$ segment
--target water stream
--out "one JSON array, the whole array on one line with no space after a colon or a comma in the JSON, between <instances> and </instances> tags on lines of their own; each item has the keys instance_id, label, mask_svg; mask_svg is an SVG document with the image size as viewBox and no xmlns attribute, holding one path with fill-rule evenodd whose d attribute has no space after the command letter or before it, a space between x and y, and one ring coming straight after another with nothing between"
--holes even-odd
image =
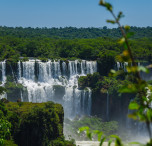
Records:
<instances>
[{"instance_id":1,"label":"water stream","mask_svg":"<svg viewBox=\"0 0 152 146\"><path fill-rule=\"evenodd\" d=\"M24 102L27 98L29 102L37 102L39 103L49 101L53 101L62 104L64 108L65 113L65 117L72 118L76 116L89 115L91 114L91 96L92 92L88 87L84 90L79 90L78 85L78 78L81 76L85 76L90 73L91 74L92 74L97 71L97 62L95 61L88 61L84 60L80 61L77 60L73 61L63 62L59 60L55 61L50 60L46 62L43 62L39 60L30 59L29 61L23 62L19 61L17 64L17 69L13 70L11 66L11 72L13 72L13 78L16 74L17 76L17 82L23 85L27 90L25 95L22 91L21 94L21 100ZM0 64L2 75L1 80L3 85L5 84L6 80L6 62L0 62ZM27 97L24 96L27 95Z\"/></svg>"}]
</instances>

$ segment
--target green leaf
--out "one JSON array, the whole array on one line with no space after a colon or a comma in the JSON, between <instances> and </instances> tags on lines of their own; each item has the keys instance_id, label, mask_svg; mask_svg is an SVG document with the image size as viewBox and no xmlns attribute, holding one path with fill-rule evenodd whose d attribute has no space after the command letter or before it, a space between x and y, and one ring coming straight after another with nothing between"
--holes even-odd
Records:
<instances>
[{"instance_id":1,"label":"green leaf","mask_svg":"<svg viewBox=\"0 0 152 146\"><path fill-rule=\"evenodd\" d=\"M115 146L123 146L123 145L120 138L116 135L112 135L110 136L116 139L115 142Z\"/></svg>"},{"instance_id":2,"label":"green leaf","mask_svg":"<svg viewBox=\"0 0 152 146\"><path fill-rule=\"evenodd\" d=\"M129 109L132 110L138 110L139 109L139 105L135 102L131 102L129 105Z\"/></svg>"},{"instance_id":3,"label":"green leaf","mask_svg":"<svg viewBox=\"0 0 152 146\"><path fill-rule=\"evenodd\" d=\"M126 31L130 30L130 27L131 26L128 25L124 26L124 27Z\"/></svg>"},{"instance_id":4,"label":"green leaf","mask_svg":"<svg viewBox=\"0 0 152 146\"><path fill-rule=\"evenodd\" d=\"M100 141L103 134L104 133L98 130L96 130L92 132L95 134L97 134L98 138L98 141Z\"/></svg>"},{"instance_id":5,"label":"green leaf","mask_svg":"<svg viewBox=\"0 0 152 146\"><path fill-rule=\"evenodd\" d=\"M100 146L102 146L103 142L107 139L105 138L106 137L102 138L100 142Z\"/></svg>"},{"instance_id":6,"label":"green leaf","mask_svg":"<svg viewBox=\"0 0 152 146\"><path fill-rule=\"evenodd\" d=\"M137 116L134 112L134 114L128 114L128 117L133 119L136 120L137 120Z\"/></svg>"},{"instance_id":7,"label":"green leaf","mask_svg":"<svg viewBox=\"0 0 152 146\"><path fill-rule=\"evenodd\" d=\"M138 67L134 66L127 66L127 69L128 73L133 73L138 71Z\"/></svg>"},{"instance_id":8,"label":"green leaf","mask_svg":"<svg viewBox=\"0 0 152 146\"><path fill-rule=\"evenodd\" d=\"M132 145L137 145L144 146L144 145L138 142L130 142L127 144Z\"/></svg>"},{"instance_id":9,"label":"green leaf","mask_svg":"<svg viewBox=\"0 0 152 146\"><path fill-rule=\"evenodd\" d=\"M107 10L112 11L113 9L112 5L109 3L105 2L105 8L106 6Z\"/></svg>"},{"instance_id":10,"label":"green leaf","mask_svg":"<svg viewBox=\"0 0 152 146\"><path fill-rule=\"evenodd\" d=\"M152 119L152 110L151 109L147 109L147 117L150 122Z\"/></svg>"},{"instance_id":11,"label":"green leaf","mask_svg":"<svg viewBox=\"0 0 152 146\"><path fill-rule=\"evenodd\" d=\"M119 136L115 135L111 135L112 138L119 138Z\"/></svg>"},{"instance_id":12,"label":"green leaf","mask_svg":"<svg viewBox=\"0 0 152 146\"><path fill-rule=\"evenodd\" d=\"M86 134L89 139L92 140L92 132L91 134L88 130Z\"/></svg>"},{"instance_id":13,"label":"green leaf","mask_svg":"<svg viewBox=\"0 0 152 146\"><path fill-rule=\"evenodd\" d=\"M108 11L109 10L111 12L113 8L111 4L104 1L105 0L100 0L99 5L106 7Z\"/></svg>"},{"instance_id":14,"label":"green leaf","mask_svg":"<svg viewBox=\"0 0 152 146\"><path fill-rule=\"evenodd\" d=\"M134 32L130 32L126 34L127 38L129 38L133 36L134 36Z\"/></svg>"},{"instance_id":15,"label":"green leaf","mask_svg":"<svg viewBox=\"0 0 152 146\"><path fill-rule=\"evenodd\" d=\"M83 127L79 128L80 133L84 131L89 131L89 127Z\"/></svg>"},{"instance_id":16,"label":"green leaf","mask_svg":"<svg viewBox=\"0 0 152 146\"><path fill-rule=\"evenodd\" d=\"M118 21L123 17L124 17L123 13L121 12L119 12L117 17L117 21Z\"/></svg>"},{"instance_id":17,"label":"green leaf","mask_svg":"<svg viewBox=\"0 0 152 146\"><path fill-rule=\"evenodd\" d=\"M107 20L108 23L115 24L116 22L117 21L111 20Z\"/></svg>"},{"instance_id":18,"label":"green leaf","mask_svg":"<svg viewBox=\"0 0 152 146\"><path fill-rule=\"evenodd\" d=\"M100 5L104 6L105 4L104 0L100 0L99 5Z\"/></svg>"},{"instance_id":19,"label":"green leaf","mask_svg":"<svg viewBox=\"0 0 152 146\"><path fill-rule=\"evenodd\" d=\"M121 87L118 91L121 93L137 93L138 90L137 89L135 85L133 84L127 84L129 85L125 85Z\"/></svg>"},{"instance_id":20,"label":"green leaf","mask_svg":"<svg viewBox=\"0 0 152 146\"><path fill-rule=\"evenodd\" d=\"M122 38L117 42L120 44L126 43L125 42L125 38L124 37Z\"/></svg>"},{"instance_id":21,"label":"green leaf","mask_svg":"<svg viewBox=\"0 0 152 146\"><path fill-rule=\"evenodd\" d=\"M139 66L138 69L138 71L142 71L146 73L149 73L149 69L143 66Z\"/></svg>"},{"instance_id":22,"label":"green leaf","mask_svg":"<svg viewBox=\"0 0 152 146\"><path fill-rule=\"evenodd\" d=\"M111 144L113 140L109 140L108 145L109 146L111 146Z\"/></svg>"}]
</instances>

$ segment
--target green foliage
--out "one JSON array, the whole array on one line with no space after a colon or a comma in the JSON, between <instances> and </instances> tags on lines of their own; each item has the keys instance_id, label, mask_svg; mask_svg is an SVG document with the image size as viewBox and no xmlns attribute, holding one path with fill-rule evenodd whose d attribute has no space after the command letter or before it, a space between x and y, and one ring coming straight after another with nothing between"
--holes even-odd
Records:
<instances>
[{"instance_id":1,"label":"green foliage","mask_svg":"<svg viewBox=\"0 0 152 146\"><path fill-rule=\"evenodd\" d=\"M19 146L13 142L15 141L9 140L5 140L4 142L4 146Z\"/></svg>"},{"instance_id":2,"label":"green foliage","mask_svg":"<svg viewBox=\"0 0 152 146\"><path fill-rule=\"evenodd\" d=\"M63 110L61 106L56 104L50 103L35 104L31 103L25 103L21 106L16 103L9 103L5 104L9 111L8 115L8 119L12 124L12 135L16 143L20 145L48 145L50 141L55 139L63 135L63 129L62 125L63 119Z\"/></svg>"},{"instance_id":3,"label":"green foliage","mask_svg":"<svg viewBox=\"0 0 152 146\"><path fill-rule=\"evenodd\" d=\"M0 86L0 95L4 94L6 90L4 87Z\"/></svg>"},{"instance_id":4,"label":"green foliage","mask_svg":"<svg viewBox=\"0 0 152 146\"><path fill-rule=\"evenodd\" d=\"M16 82L12 76L7 76L7 80L5 84L6 94L7 92L9 98L10 94L12 98L12 96L17 97L17 93L18 93L22 92L20 91L23 90L23 85L19 83L16 83Z\"/></svg>"},{"instance_id":5,"label":"green foliage","mask_svg":"<svg viewBox=\"0 0 152 146\"><path fill-rule=\"evenodd\" d=\"M100 70L99 71L101 75L108 75L109 71L110 73L111 68L113 68L115 64L115 57L117 53L115 50L115 49L118 50L116 49L120 50L118 48L113 46L114 48L114 50L108 50L110 51L104 50L100 52L99 53L98 55L99 57L97 61L98 63L98 67Z\"/></svg>"},{"instance_id":6,"label":"green foliage","mask_svg":"<svg viewBox=\"0 0 152 146\"><path fill-rule=\"evenodd\" d=\"M7 139L9 139L11 134L10 132L11 124L11 123L6 120L1 118L0 121L0 146L3 146L5 144L4 140Z\"/></svg>"},{"instance_id":7,"label":"green foliage","mask_svg":"<svg viewBox=\"0 0 152 146\"><path fill-rule=\"evenodd\" d=\"M43 62L47 62L49 60L46 58L40 58L42 57L38 58L39 59Z\"/></svg>"},{"instance_id":8,"label":"green foliage","mask_svg":"<svg viewBox=\"0 0 152 146\"><path fill-rule=\"evenodd\" d=\"M29 60L29 58L28 57L24 57L24 54L22 59L19 60L24 62Z\"/></svg>"},{"instance_id":9,"label":"green foliage","mask_svg":"<svg viewBox=\"0 0 152 146\"><path fill-rule=\"evenodd\" d=\"M99 4L106 8L112 15L114 19L115 20L109 21L107 21L113 24L115 23L118 24L119 27L122 34L122 37L120 41L119 42L125 49L122 54L117 57L120 62L127 62L132 63L132 66L127 65L127 74L126 78L127 80L128 76L132 77L132 81L129 83L124 85L119 91L123 93L135 93L137 94L135 99L134 101L130 103L129 108L131 110L133 110L133 113L129 115L129 117L134 119L135 120L144 121L146 124L149 135L150 141L147 145L151 145L152 137L152 135L150 125L152 121L152 111L151 107L152 99L152 90L151 85L147 85L149 84L145 81L141 79L140 74L141 71L147 73L148 71L147 67L137 66L135 61L134 59L134 55L131 48L132 46L129 39L129 38L134 34L129 32L130 27L128 26L122 27L119 21L122 16L122 12L118 12L120 13L116 16L113 11L111 4L104 1L105 0L100 0L100 2ZM114 136L116 139L115 145L117 146L121 146L123 145L121 142L120 138L116 136ZM111 71L114 76L116 76L119 74L115 71Z\"/></svg>"},{"instance_id":10,"label":"green foliage","mask_svg":"<svg viewBox=\"0 0 152 146\"><path fill-rule=\"evenodd\" d=\"M85 89L83 88L88 87L95 88L98 81L102 80L102 78L98 72L91 74L87 74L87 76L80 76L78 80L78 84L79 88Z\"/></svg>"},{"instance_id":11,"label":"green foliage","mask_svg":"<svg viewBox=\"0 0 152 146\"><path fill-rule=\"evenodd\" d=\"M0 33L0 60L8 59L7 60L7 61L13 63L18 61L19 60L23 61L27 61L29 56L30 57L36 57L43 61L47 61L48 58L53 59L58 58L56 59L65 58L71 60L81 58L79 59L94 60L98 60L98 63L101 64L101 70L104 71L103 75L107 75L108 72L115 62L115 60L114 56L119 54L125 49L121 46L122 45L116 41L118 37L114 38L109 36L112 34L107 32L111 29L107 29L103 28L103 33L103 34L107 34L109 38L105 37L101 38L101 34L97 37L85 38L75 38L75 37L71 39L67 37L66 39L57 39L41 36L43 37L38 37L34 35L31 41L31 38L26 37L25 38L23 32L21 36L15 35L10 36L6 35L3 36L2 37ZM152 39L148 37L147 38L143 37L142 38L131 40L130 43L133 49L133 54L137 60L146 60L150 61L152 58L152 50L151 52L152 45L151 41ZM117 32L120 37L120 33L117 28L110 31L114 31L117 30ZM132 35L129 31L128 37ZM25 35L28 30L26 28L25 31ZM108 68L105 68L105 67L107 63ZM99 28L98 32L102 32ZM150 28L146 28L150 30L152 29ZM79 31L83 31L82 30L77 29ZM95 32L97 33L98 28ZM82 35L81 34L82 32L78 34ZM90 30L89 27L88 30ZM127 30L127 25L126 28ZM1 33L1 28L0 31ZM11 35L11 31L10 34Z\"/></svg>"},{"instance_id":12,"label":"green foliage","mask_svg":"<svg viewBox=\"0 0 152 146\"><path fill-rule=\"evenodd\" d=\"M71 121L72 120L67 119L65 120L65 124L67 131L68 135L74 135L77 139L82 138L80 139L85 139L85 134L83 133L80 135L78 131L79 126L80 127L84 127L79 130L82 131L86 130L87 134L89 137L90 139L92 136L91 132L92 133L93 131L94 135L98 134L99 137L95 137L93 138L99 139L99 138L101 135L102 134L98 132L102 131L106 136L108 136L112 134L117 133L118 127L118 123L115 121L106 122L102 121L102 119L101 118L93 117L84 117L80 119L75 119ZM86 126L90 128L85 128Z\"/></svg>"},{"instance_id":13,"label":"green foliage","mask_svg":"<svg viewBox=\"0 0 152 146\"><path fill-rule=\"evenodd\" d=\"M85 89L83 88L88 87L92 88L93 92L95 93L99 92L103 93L107 93L108 92L110 94L117 94L122 87L126 84L130 83L129 81L125 80L121 80L114 77L110 77L102 76L98 73L93 73L95 74L88 74L87 76L83 76L79 77L78 81L78 85L80 89Z\"/></svg>"},{"instance_id":14,"label":"green foliage","mask_svg":"<svg viewBox=\"0 0 152 146\"><path fill-rule=\"evenodd\" d=\"M0 136L4 137L0 137L0 141L1 139L3 145L11 145L11 144L15 146L12 141L7 141L6 139L10 138L10 134L17 145L38 145L36 146L44 145L48 145L52 142L58 144L73 146L74 145L74 141L66 141L63 137L63 110L62 106L58 104L54 104L53 102L41 103L25 103L17 102L19 103L8 102L5 100L1 100L0 103Z\"/></svg>"},{"instance_id":15,"label":"green foliage","mask_svg":"<svg viewBox=\"0 0 152 146\"><path fill-rule=\"evenodd\" d=\"M50 141L52 142L48 145L51 146L75 146L75 141L73 139L69 141L65 140L62 136L61 138L57 138L56 140Z\"/></svg>"},{"instance_id":16,"label":"green foliage","mask_svg":"<svg viewBox=\"0 0 152 146\"><path fill-rule=\"evenodd\" d=\"M38 39L45 38L51 38L58 39L62 38L62 39L89 38L107 37L114 38L120 38L121 36L121 34L119 28L108 28L105 26L102 28L92 28L94 27L88 28L78 28L74 27L54 28L33 28L29 27L25 28L21 27L12 27L0 26L0 35L1 37L5 37L6 36L10 38L15 37L14 39L9 41L10 45L16 47L17 44L20 43L20 39L17 38L29 38L30 40L35 37L40 38ZM135 38L152 37L151 31L152 29L152 27L139 27L134 26L130 27L131 32L135 32L135 35L132 37ZM118 13L118 17L119 19L123 17L123 15L122 13ZM111 20L114 22L116 21Z\"/></svg>"},{"instance_id":17,"label":"green foliage","mask_svg":"<svg viewBox=\"0 0 152 146\"><path fill-rule=\"evenodd\" d=\"M4 102L4 100L3 98L0 102L0 118L2 118L6 116L8 112L7 108L6 110L5 104L1 101L3 100Z\"/></svg>"}]
</instances>

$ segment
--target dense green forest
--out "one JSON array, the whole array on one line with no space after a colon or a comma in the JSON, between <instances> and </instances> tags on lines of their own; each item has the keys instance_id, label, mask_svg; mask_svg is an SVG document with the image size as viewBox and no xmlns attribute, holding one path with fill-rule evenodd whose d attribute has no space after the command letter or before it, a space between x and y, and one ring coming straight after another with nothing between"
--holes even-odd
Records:
<instances>
[{"instance_id":1,"label":"dense green forest","mask_svg":"<svg viewBox=\"0 0 152 146\"><path fill-rule=\"evenodd\" d=\"M9 101L5 99L1 99L0 102L0 127L1 125L0 132L0 146L18 146L16 145L25 146L45 146L43 145L51 146L55 146L59 145L64 146L64 145L71 146L75 146L72 141L67 141L64 139L63 132L63 124L64 114L62 106L58 104L54 104L53 102L41 103L28 103L24 102L24 103L19 101L17 102L9 102ZM4 123L8 123L7 127L4 127ZM4 141L5 139L5 144L1 143L3 139ZM5 137L1 136L5 135Z\"/></svg>"},{"instance_id":2,"label":"dense green forest","mask_svg":"<svg viewBox=\"0 0 152 146\"><path fill-rule=\"evenodd\" d=\"M94 27L88 28L81 28L71 27L67 27L61 28L63 27L58 28L52 27L54 28L45 28L47 27L41 28L33 28L29 27L25 28L21 27L9 27L3 26L5 27L0 26L0 36L10 36L22 38L29 38L38 37L45 38L43 37L56 38L72 39L79 38L91 38L106 37L115 38L119 38L121 37L121 33L119 29L120 28L108 28L105 26L102 28L92 28ZM145 27L147 28L141 27L131 27L130 31L135 33L134 38L152 37L152 27Z\"/></svg>"},{"instance_id":3,"label":"dense green forest","mask_svg":"<svg viewBox=\"0 0 152 146\"><path fill-rule=\"evenodd\" d=\"M46 29L22 28L10 28L0 27L0 59L2 60L7 59L11 61L17 61L19 57L38 57L42 59L46 58L55 59L64 58L73 59L80 58L78 59L95 60L100 59L106 56L112 56L113 57L119 54L123 51L123 47L118 43L118 39L113 36L112 38L106 37L90 38L76 38L77 35L72 35L74 31L72 31L74 28L70 28L68 29L72 32L68 34L75 37L72 39L67 39L66 35L65 36L64 38L54 38L52 35L52 39L48 34L50 30L51 31L54 29L50 29L44 28ZM151 61L152 55L152 38L149 36L144 37L144 35L139 35L143 37L136 39L132 39L130 42L134 55L137 60L142 60ZM146 28L137 28L137 34L142 32L148 31L148 29L150 33L151 27ZM80 33L81 29L76 29L76 33L82 34L83 36L83 31ZM114 29L106 29L105 34L109 31L116 30ZM66 34L66 33L68 28L62 28ZM96 30L94 28L89 28L85 30ZM62 29L54 28L55 30L61 31ZM57 35L61 35L56 32L53 32ZM93 37L94 33L89 32ZM40 35L37 35L39 31ZM147 32L144 34L148 34Z\"/></svg>"}]
</instances>

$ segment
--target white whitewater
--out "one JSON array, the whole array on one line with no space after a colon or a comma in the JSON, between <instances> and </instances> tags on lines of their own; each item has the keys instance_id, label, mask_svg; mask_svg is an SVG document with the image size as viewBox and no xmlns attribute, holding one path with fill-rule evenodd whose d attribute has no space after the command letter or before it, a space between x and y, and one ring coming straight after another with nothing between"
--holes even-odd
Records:
<instances>
[{"instance_id":1,"label":"white whitewater","mask_svg":"<svg viewBox=\"0 0 152 146\"><path fill-rule=\"evenodd\" d=\"M28 101L31 102L41 102L52 101L57 102L63 105L65 112L65 117L72 118L76 116L86 115L90 115L91 113L91 91L88 87L86 90L79 90L78 87L78 79L80 76L84 76L90 73L92 74L93 73L97 71L97 62L95 61L84 61L86 60L78 61L79 60L72 61L68 61L68 63L63 62L59 61L53 61L49 60L48 62L42 62L39 60L34 60L30 60L25 62L18 62L18 79L19 83L23 84L27 89L28 95ZM22 99L24 102L24 98L22 95Z\"/></svg>"},{"instance_id":2,"label":"white whitewater","mask_svg":"<svg viewBox=\"0 0 152 146\"><path fill-rule=\"evenodd\" d=\"M6 61L2 61L1 63L0 61L0 67L1 75L1 79L2 85L4 85L6 81Z\"/></svg>"},{"instance_id":3,"label":"white whitewater","mask_svg":"<svg viewBox=\"0 0 152 146\"><path fill-rule=\"evenodd\" d=\"M0 65L1 79L0 78L1 83L0 86L4 86L6 82L6 61L2 61L1 63L0 61ZM7 98L7 94L5 93L1 95L0 98L0 99L3 98Z\"/></svg>"}]
</instances>

